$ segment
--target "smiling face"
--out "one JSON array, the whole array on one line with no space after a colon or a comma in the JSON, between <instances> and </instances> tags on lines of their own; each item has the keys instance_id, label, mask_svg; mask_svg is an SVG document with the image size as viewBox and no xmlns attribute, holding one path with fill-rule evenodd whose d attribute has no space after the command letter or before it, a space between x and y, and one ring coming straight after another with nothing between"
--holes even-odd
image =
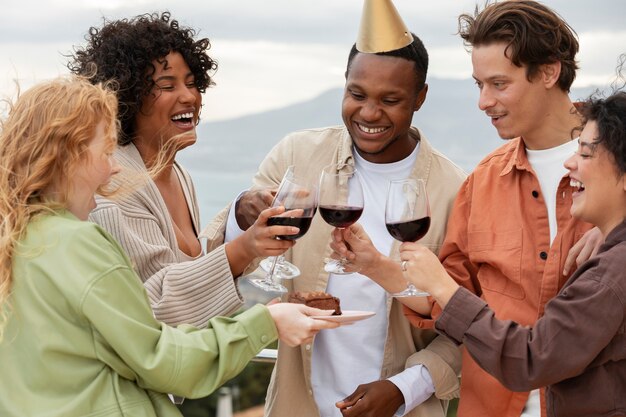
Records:
<instances>
[{"instance_id":1,"label":"smiling face","mask_svg":"<svg viewBox=\"0 0 626 417\"><path fill-rule=\"evenodd\" d=\"M473 76L480 90L479 107L490 118L500 137L504 139L510 139L521 136L525 139L535 137L549 114L546 107L550 102L546 85L539 76L531 82L527 78L526 68L515 66L505 54L506 43L493 43L475 46L472 51ZM526 143L529 148L533 149L532 144Z\"/></svg>"},{"instance_id":2,"label":"smiling face","mask_svg":"<svg viewBox=\"0 0 626 417\"><path fill-rule=\"evenodd\" d=\"M574 188L572 205L570 209L572 216L595 225L605 234L623 221L626 215L626 175L620 175L613 157L601 143L596 143L598 136L597 124L593 121L589 121L581 133L578 151L564 163L565 167L569 170L570 182Z\"/></svg>"},{"instance_id":3,"label":"smiling face","mask_svg":"<svg viewBox=\"0 0 626 417\"><path fill-rule=\"evenodd\" d=\"M353 59L348 70L342 105L342 117L357 150L364 159L376 163L388 163L398 161L408 156L415 147L415 142L408 134L414 112L420 108L426 96L427 87L424 87L418 94L414 63L403 58L362 53L358 53Z\"/></svg>"},{"instance_id":4,"label":"smiling face","mask_svg":"<svg viewBox=\"0 0 626 417\"><path fill-rule=\"evenodd\" d=\"M177 135L187 133L180 140L176 147L178 151L194 143L196 139L195 129L198 119L202 98L195 84L193 74L181 54L177 52L171 52L164 58L153 62L156 69L153 75L155 85L149 95L144 98L141 109L136 118L136 136L133 143L139 148L142 156L146 154L154 155L166 141Z\"/></svg>"}]
</instances>

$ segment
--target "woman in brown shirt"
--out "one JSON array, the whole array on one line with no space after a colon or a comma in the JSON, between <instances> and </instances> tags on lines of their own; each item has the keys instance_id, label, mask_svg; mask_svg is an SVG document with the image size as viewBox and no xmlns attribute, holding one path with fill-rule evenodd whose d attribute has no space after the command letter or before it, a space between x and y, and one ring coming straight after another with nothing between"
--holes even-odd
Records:
<instances>
[{"instance_id":1,"label":"woman in brown shirt","mask_svg":"<svg viewBox=\"0 0 626 417\"><path fill-rule=\"evenodd\" d=\"M603 99L590 99L580 111L588 120L579 140L578 152L566 161L573 190L572 216L598 226L606 238L597 255L581 265L556 297L547 304L544 314L533 327L524 326L509 320L499 320L483 300L458 285L446 272L434 254L420 244L408 243L402 245L401 254L406 277L417 287L429 292L444 310L435 325L437 330L465 347L480 366L513 391L526 391L545 386L548 416L626 416L626 291L626 161L626 92L621 91Z\"/></svg>"}]
</instances>

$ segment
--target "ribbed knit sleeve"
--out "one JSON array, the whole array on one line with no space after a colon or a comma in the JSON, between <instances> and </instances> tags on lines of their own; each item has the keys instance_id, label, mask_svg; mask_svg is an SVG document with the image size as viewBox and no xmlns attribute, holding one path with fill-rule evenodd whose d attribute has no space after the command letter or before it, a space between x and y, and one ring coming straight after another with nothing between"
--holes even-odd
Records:
<instances>
[{"instance_id":1,"label":"ribbed knit sleeve","mask_svg":"<svg viewBox=\"0 0 626 417\"><path fill-rule=\"evenodd\" d=\"M157 218L139 207L134 210L122 210L119 205L100 199L98 208L91 213L90 218L111 233L126 251L130 258L147 291L155 316L159 320L171 325L186 323L205 328L210 318L220 315L230 315L242 306L243 302L230 269L223 245L209 253L191 261L179 262L176 251L164 234Z\"/></svg>"}]
</instances>

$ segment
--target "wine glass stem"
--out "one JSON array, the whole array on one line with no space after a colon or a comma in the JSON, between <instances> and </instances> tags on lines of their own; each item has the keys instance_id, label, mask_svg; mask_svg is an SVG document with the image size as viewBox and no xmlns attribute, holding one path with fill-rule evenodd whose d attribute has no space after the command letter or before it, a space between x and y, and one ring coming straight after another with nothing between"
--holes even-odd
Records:
<instances>
[{"instance_id":1,"label":"wine glass stem","mask_svg":"<svg viewBox=\"0 0 626 417\"><path fill-rule=\"evenodd\" d=\"M274 256L273 259L271 267L266 277L266 281L273 283L278 283L278 282L277 278L275 281L274 273L278 262L279 256Z\"/></svg>"},{"instance_id":2,"label":"wine glass stem","mask_svg":"<svg viewBox=\"0 0 626 417\"><path fill-rule=\"evenodd\" d=\"M282 255L280 255L277 257L276 268L278 268L278 273L281 274L285 271L284 264L283 265L284 260L284 256Z\"/></svg>"},{"instance_id":3,"label":"wine glass stem","mask_svg":"<svg viewBox=\"0 0 626 417\"><path fill-rule=\"evenodd\" d=\"M348 263L348 259L345 257L343 256L342 255L338 261L339 265L343 267L344 266ZM341 232L341 233L343 237L343 229L344 231L345 227L338 227L338 228ZM349 246L346 241L345 243L348 248L349 248Z\"/></svg>"}]
</instances>

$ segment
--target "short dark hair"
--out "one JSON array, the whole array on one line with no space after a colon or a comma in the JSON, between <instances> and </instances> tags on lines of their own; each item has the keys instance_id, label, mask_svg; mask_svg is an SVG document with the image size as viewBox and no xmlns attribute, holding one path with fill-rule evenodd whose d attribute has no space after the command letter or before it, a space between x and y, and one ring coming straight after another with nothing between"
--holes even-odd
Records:
<instances>
[{"instance_id":1,"label":"short dark hair","mask_svg":"<svg viewBox=\"0 0 626 417\"><path fill-rule=\"evenodd\" d=\"M135 118L141 108L143 99L149 94L155 84L152 76L156 70L153 61L162 59L171 52L177 52L181 54L193 74L196 87L202 94L210 86L214 84L208 72L217 70L217 63L205 52L211 47L208 38L193 40L196 33L193 29L179 26L178 20L172 19L169 12L138 15L130 19L110 21L105 19L102 28L91 27L86 36L87 46L76 48L67 67L74 73L90 77L92 82L115 81L118 89L119 111L118 118L122 127L118 139L120 145L128 144L133 140L135 132Z\"/></svg>"},{"instance_id":2,"label":"short dark hair","mask_svg":"<svg viewBox=\"0 0 626 417\"><path fill-rule=\"evenodd\" d=\"M591 98L584 102L579 110L586 122L593 121L597 124L598 136L594 143L600 143L607 149L614 159L620 175L626 173L626 92L619 91L614 93L607 98Z\"/></svg>"},{"instance_id":3,"label":"short dark hair","mask_svg":"<svg viewBox=\"0 0 626 417\"><path fill-rule=\"evenodd\" d=\"M375 55L399 57L414 62L416 80L417 92L421 91L425 84L428 69L429 59L427 51L421 39L412 32L413 42L402 48L392 51L375 53L377 54ZM354 57L361 52L356 49L356 42L352 47L349 54L346 72L346 74L349 72L351 63Z\"/></svg>"},{"instance_id":4,"label":"short dark hair","mask_svg":"<svg viewBox=\"0 0 626 417\"><path fill-rule=\"evenodd\" d=\"M527 65L527 77L530 82L537 74L541 65L561 62L561 70L558 85L564 92L569 92L576 75L578 67L575 57L579 49L576 33L555 11L535 1L529 0L510 0L487 5L481 12L476 8L474 14L461 14L458 19L459 27L459 35L463 38L465 45L469 47L474 46L487 45L498 42L503 42L507 43L506 51L512 63L519 67Z\"/></svg>"}]
</instances>

